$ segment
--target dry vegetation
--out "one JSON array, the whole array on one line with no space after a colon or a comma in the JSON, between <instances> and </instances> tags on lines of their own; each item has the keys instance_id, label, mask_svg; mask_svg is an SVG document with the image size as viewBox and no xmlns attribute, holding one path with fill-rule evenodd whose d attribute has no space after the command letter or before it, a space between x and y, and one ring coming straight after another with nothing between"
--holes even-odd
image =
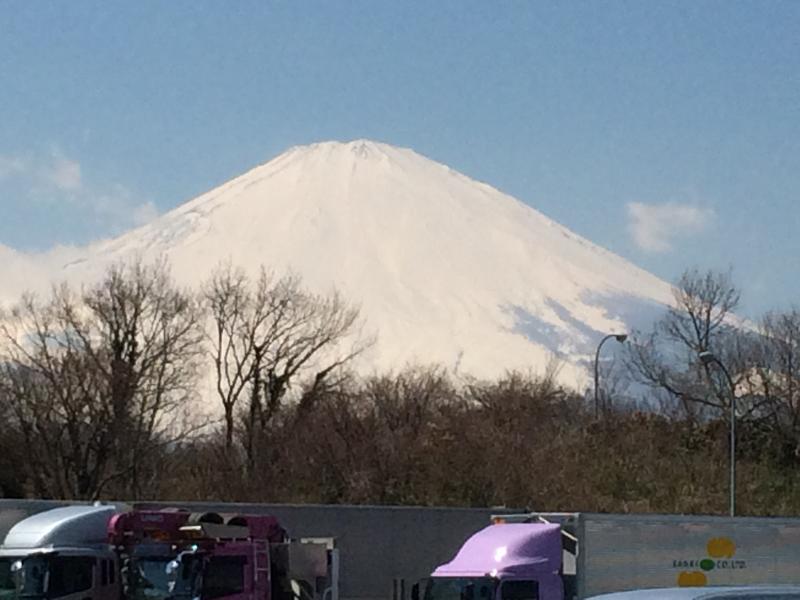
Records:
<instances>
[{"instance_id":1,"label":"dry vegetation","mask_svg":"<svg viewBox=\"0 0 800 600\"><path fill-rule=\"evenodd\" d=\"M163 265L114 267L98 285L78 292L62 286L45 300L27 297L0 317L0 402L5 424L0 440L0 486L4 495L79 499L104 498L529 507L538 510L722 513L727 509L728 411L732 390L737 396L739 513L772 515L800 513L800 313L770 313L760 324L734 328L738 293L727 275L687 272L677 286L677 304L651 332L633 335L625 361L603 381L627 384L627 395L605 388L600 416L583 395L559 386L553 378L511 373L495 381L455 381L437 367L416 367L380 376L358 377L347 372L348 363L370 344L358 336L359 312L339 297L306 293L297 277L250 279L228 265L217 270L197 295L177 289ZM189 408L200 373L212 372L222 418L214 424L193 422ZM731 374L733 389L719 370L698 360L702 351L713 351Z\"/></svg>"}]
</instances>

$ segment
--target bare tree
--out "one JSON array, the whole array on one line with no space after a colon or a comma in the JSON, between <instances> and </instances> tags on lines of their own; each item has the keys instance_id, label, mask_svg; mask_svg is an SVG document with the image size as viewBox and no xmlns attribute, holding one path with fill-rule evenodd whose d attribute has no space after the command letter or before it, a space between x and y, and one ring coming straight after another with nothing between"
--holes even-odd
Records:
<instances>
[{"instance_id":1,"label":"bare tree","mask_svg":"<svg viewBox=\"0 0 800 600\"><path fill-rule=\"evenodd\" d=\"M256 433L263 433L280 408L290 387L296 379L310 376L312 384L303 396L306 405L314 401L314 390L325 383L330 376L362 352L371 343L359 335L359 310L349 304L336 292L329 295L317 295L304 290L298 277L291 274L277 279L263 269L254 283L240 270L228 264L219 267L204 288L204 297L211 316L211 355L215 365L217 393L225 412L227 449L233 444L237 406L242 415L244 448L250 465L254 462ZM241 408L241 401L246 398L247 406Z\"/></svg>"},{"instance_id":2,"label":"bare tree","mask_svg":"<svg viewBox=\"0 0 800 600\"><path fill-rule=\"evenodd\" d=\"M740 385L740 393L747 398L754 418L764 423L772 438L772 443L779 442L784 459L797 460L800 456L800 309L794 308L784 312L770 312L760 322L753 366L745 372Z\"/></svg>"},{"instance_id":3,"label":"bare tree","mask_svg":"<svg viewBox=\"0 0 800 600\"><path fill-rule=\"evenodd\" d=\"M740 293L733 282L730 273L700 272L695 268L683 273L674 288L675 305L668 309L668 314L659 327L668 339L680 343L695 354L712 348L713 342L729 328L731 318L740 301Z\"/></svg>"},{"instance_id":4,"label":"bare tree","mask_svg":"<svg viewBox=\"0 0 800 600\"><path fill-rule=\"evenodd\" d=\"M637 333L626 347L626 362L636 381L647 386L669 404L676 401L686 414L697 417L709 411L716 411L728 405L731 392L728 382L720 379L715 365L704 364L699 357L700 353L711 350L734 377L734 388L745 372L749 359L749 337L734 314L739 302L740 295L729 274L710 272L702 273L693 268L683 273L674 288L674 304L650 334Z\"/></svg>"},{"instance_id":5,"label":"bare tree","mask_svg":"<svg viewBox=\"0 0 800 600\"><path fill-rule=\"evenodd\" d=\"M39 495L66 498L96 498L108 490L134 497L142 493L153 476L148 470L159 450L186 433L184 412L193 396L200 337L197 310L191 296L174 288L164 263L148 266L137 263L130 266L112 266L99 283L76 295L67 285L55 289L50 299L42 303L30 294L0 320L1 363L0 392L12 408L15 424L23 435L29 472Z\"/></svg>"},{"instance_id":6,"label":"bare tree","mask_svg":"<svg viewBox=\"0 0 800 600\"><path fill-rule=\"evenodd\" d=\"M204 286L201 294L211 318L211 325L208 334L210 345L210 352L215 368L215 389L223 408L225 423L225 446L229 451L233 443L235 410L237 403L252 379L252 368L255 340L254 331L254 304L247 277L241 269L234 269L229 263L218 268Z\"/></svg>"}]
</instances>

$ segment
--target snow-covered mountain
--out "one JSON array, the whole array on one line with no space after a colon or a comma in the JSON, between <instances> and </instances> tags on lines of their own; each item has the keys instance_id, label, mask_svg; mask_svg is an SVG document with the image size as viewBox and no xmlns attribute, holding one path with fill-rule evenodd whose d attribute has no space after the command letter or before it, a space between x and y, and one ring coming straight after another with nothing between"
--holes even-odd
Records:
<instances>
[{"instance_id":1,"label":"snow-covered mountain","mask_svg":"<svg viewBox=\"0 0 800 600\"><path fill-rule=\"evenodd\" d=\"M90 246L52 275L58 279L83 280L100 272L108 263L136 255L153 258L165 255L181 283L196 284L205 279L214 266L226 259L254 272L262 263L279 273L289 268L300 275L307 286L322 293L335 287L361 308L367 330L376 332L379 340L362 362L362 369L398 369L408 362L436 362L463 373L490 377L512 368L542 370L553 357L563 358L562 378L579 384L588 381L588 367L599 339L607 332L622 332L649 322L670 300L670 285L577 235L522 202L409 150L361 140L347 143L329 142L297 147L123 236Z\"/></svg>"}]
</instances>

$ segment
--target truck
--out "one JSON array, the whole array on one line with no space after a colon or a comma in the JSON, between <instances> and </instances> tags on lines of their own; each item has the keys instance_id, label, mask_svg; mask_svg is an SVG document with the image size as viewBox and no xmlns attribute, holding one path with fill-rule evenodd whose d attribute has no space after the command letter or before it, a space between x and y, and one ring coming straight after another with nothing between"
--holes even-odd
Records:
<instances>
[{"instance_id":1,"label":"truck","mask_svg":"<svg viewBox=\"0 0 800 600\"><path fill-rule=\"evenodd\" d=\"M760 584L800 584L800 519L663 515L621 515L578 513L527 513L494 516L492 524L469 537L450 561L437 567L430 576L412 588L412 600L579 600L605 593L666 587L742 586Z\"/></svg>"},{"instance_id":2,"label":"truck","mask_svg":"<svg viewBox=\"0 0 800 600\"><path fill-rule=\"evenodd\" d=\"M197 514L182 510L119 510L113 506L71 506L49 510L24 519L11 528L0 550L0 600L26 598L56 600L338 600L338 555L332 540L291 540L274 517L263 515L225 515L214 513Z\"/></svg>"},{"instance_id":3,"label":"truck","mask_svg":"<svg viewBox=\"0 0 800 600\"><path fill-rule=\"evenodd\" d=\"M274 516L209 513L193 513L177 510L136 510L115 515L109 524L109 539L121 558L121 577L126 600L222 600L338 600L338 553L332 540L291 540Z\"/></svg>"},{"instance_id":4,"label":"truck","mask_svg":"<svg viewBox=\"0 0 800 600\"><path fill-rule=\"evenodd\" d=\"M0 597L4 600L23 598L34 600L45 599L82 600L119 600L121 587L118 574L119 566L118 557L107 541L107 523L117 511L115 506L68 506L50 510L25 518L10 529L0 549Z\"/></svg>"}]
</instances>

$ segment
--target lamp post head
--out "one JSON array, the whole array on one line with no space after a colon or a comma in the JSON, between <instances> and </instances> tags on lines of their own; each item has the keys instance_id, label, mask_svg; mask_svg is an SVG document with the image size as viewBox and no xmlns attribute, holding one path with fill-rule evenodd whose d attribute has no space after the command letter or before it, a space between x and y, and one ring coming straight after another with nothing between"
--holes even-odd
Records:
<instances>
[{"instance_id":1,"label":"lamp post head","mask_svg":"<svg viewBox=\"0 0 800 600\"><path fill-rule=\"evenodd\" d=\"M628 336L627 334L617 334L613 337L620 343L624 343L627 340Z\"/></svg>"},{"instance_id":2,"label":"lamp post head","mask_svg":"<svg viewBox=\"0 0 800 600\"><path fill-rule=\"evenodd\" d=\"M712 363L717 362L717 357L710 351L706 350L699 353L698 357L703 364L707 366Z\"/></svg>"}]
</instances>

